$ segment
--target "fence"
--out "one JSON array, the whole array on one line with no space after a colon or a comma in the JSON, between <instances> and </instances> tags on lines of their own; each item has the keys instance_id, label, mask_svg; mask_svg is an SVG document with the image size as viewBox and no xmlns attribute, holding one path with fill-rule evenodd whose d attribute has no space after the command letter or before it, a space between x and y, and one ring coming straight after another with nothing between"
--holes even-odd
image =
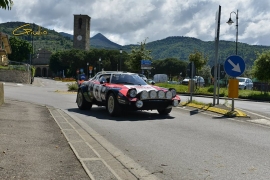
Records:
<instances>
[{"instance_id":1,"label":"fence","mask_svg":"<svg viewBox=\"0 0 270 180\"><path fill-rule=\"evenodd\" d=\"M9 59L8 64L8 69L11 70L17 70L26 71L30 71L30 64L22 63L23 62L10 61Z\"/></svg>"},{"instance_id":2,"label":"fence","mask_svg":"<svg viewBox=\"0 0 270 180\"><path fill-rule=\"evenodd\" d=\"M261 82L253 82L253 89L255 90L267 92L270 91L270 84L265 83Z\"/></svg>"}]
</instances>

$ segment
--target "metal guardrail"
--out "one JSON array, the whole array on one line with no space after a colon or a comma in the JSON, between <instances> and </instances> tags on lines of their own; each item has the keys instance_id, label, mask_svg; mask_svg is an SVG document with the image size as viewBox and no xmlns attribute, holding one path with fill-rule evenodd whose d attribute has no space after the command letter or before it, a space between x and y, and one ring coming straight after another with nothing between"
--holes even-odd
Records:
<instances>
[{"instance_id":1,"label":"metal guardrail","mask_svg":"<svg viewBox=\"0 0 270 180\"><path fill-rule=\"evenodd\" d=\"M9 59L8 64L8 69L13 70L29 71L30 71L30 64L20 62L14 61L10 61Z\"/></svg>"}]
</instances>

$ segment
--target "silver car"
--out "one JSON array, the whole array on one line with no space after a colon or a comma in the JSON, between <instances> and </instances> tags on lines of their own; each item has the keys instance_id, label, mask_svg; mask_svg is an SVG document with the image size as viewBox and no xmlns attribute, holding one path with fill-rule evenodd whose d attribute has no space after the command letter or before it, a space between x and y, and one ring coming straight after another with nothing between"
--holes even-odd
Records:
<instances>
[{"instance_id":1,"label":"silver car","mask_svg":"<svg viewBox=\"0 0 270 180\"><path fill-rule=\"evenodd\" d=\"M243 77L237 77L236 79L240 80L239 81L239 89L243 89L242 90L248 89L252 90L253 88L253 83L251 79Z\"/></svg>"}]
</instances>

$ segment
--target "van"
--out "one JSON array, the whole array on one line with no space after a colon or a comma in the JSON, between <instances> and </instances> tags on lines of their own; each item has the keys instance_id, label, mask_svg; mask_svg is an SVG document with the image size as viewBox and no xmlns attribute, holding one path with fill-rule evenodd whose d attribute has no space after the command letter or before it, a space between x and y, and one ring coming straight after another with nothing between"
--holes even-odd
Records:
<instances>
[{"instance_id":1,"label":"van","mask_svg":"<svg viewBox=\"0 0 270 180\"><path fill-rule=\"evenodd\" d=\"M157 83L164 83L168 81L168 76L165 74L155 74L153 78L153 80Z\"/></svg>"}]
</instances>

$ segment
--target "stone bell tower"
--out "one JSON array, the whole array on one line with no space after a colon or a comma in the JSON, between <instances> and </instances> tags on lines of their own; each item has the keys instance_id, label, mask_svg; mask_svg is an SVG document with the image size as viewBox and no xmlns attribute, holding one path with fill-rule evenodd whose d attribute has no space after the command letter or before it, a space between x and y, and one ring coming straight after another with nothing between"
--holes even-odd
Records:
<instances>
[{"instance_id":1,"label":"stone bell tower","mask_svg":"<svg viewBox=\"0 0 270 180\"><path fill-rule=\"evenodd\" d=\"M89 50L90 46L90 20L91 18L87 15L83 15L79 14L81 15L74 15L74 25L73 30L74 28L73 41L73 48L85 50Z\"/></svg>"}]
</instances>

